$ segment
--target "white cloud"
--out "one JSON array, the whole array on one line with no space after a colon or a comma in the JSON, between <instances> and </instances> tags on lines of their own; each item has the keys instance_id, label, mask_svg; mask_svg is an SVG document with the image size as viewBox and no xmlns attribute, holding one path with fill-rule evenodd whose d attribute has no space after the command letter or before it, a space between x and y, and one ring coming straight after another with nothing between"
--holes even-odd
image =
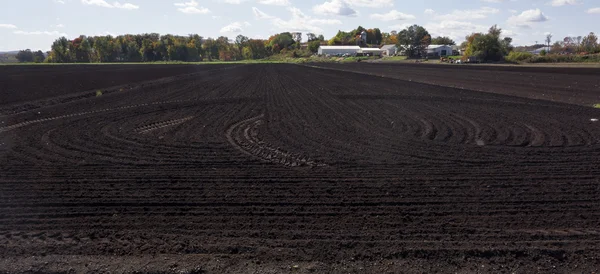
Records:
<instances>
[{"instance_id":1,"label":"white cloud","mask_svg":"<svg viewBox=\"0 0 600 274\"><path fill-rule=\"evenodd\" d=\"M600 14L600 7L596 8L591 8L586 11L587 13L592 14Z\"/></svg>"},{"instance_id":2,"label":"white cloud","mask_svg":"<svg viewBox=\"0 0 600 274\"><path fill-rule=\"evenodd\" d=\"M290 4L291 3L287 0L258 0L258 3L266 5L284 6L289 6Z\"/></svg>"},{"instance_id":3,"label":"white cloud","mask_svg":"<svg viewBox=\"0 0 600 274\"><path fill-rule=\"evenodd\" d=\"M394 30L399 32L400 31L405 29L412 25L413 24L409 24L407 23L405 24L398 24L390 26L388 26L388 28L390 31Z\"/></svg>"},{"instance_id":4,"label":"white cloud","mask_svg":"<svg viewBox=\"0 0 600 274\"><path fill-rule=\"evenodd\" d=\"M220 0L220 2L221 2L229 4L240 4L247 1L248 0Z\"/></svg>"},{"instance_id":5,"label":"white cloud","mask_svg":"<svg viewBox=\"0 0 600 274\"><path fill-rule=\"evenodd\" d=\"M118 36L117 34L107 31L103 32L102 32L91 35L92 37L97 36L105 36L109 35L115 37L113 36Z\"/></svg>"},{"instance_id":6,"label":"white cloud","mask_svg":"<svg viewBox=\"0 0 600 274\"><path fill-rule=\"evenodd\" d=\"M127 3L121 4L117 2L116 1L113 5L115 8L131 10L139 9L139 6L131 4L132 3Z\"/></svg>"},{"instance_id":7,"label":"white cloud","mask_svg":"<svg viewBox=\"0 0 600 274\"><path fill-rule=\"evenodd\" d=\"M377 8L390 7L394 5L394 0L328 0L321 4L313 6L313 11L315 14L326 15L351 16L351 17L359 15L359 12L357 11L357 7Z\"/></svg>"},{"instance_id":8,"label":"white cloud","mask_svg":"<svg viewBox=\"0 0 600 274\"><path fill-rule=\"evenodd\" d=\"M514 26L522 27L527 28L531 27L529 23L534 23L543 22L548 20L548 17L539 9L530 9L532 10L527 10L518 15L514 15L512 16L508 19L508 23Z\"/></svg>"},{"instance_id":9,"label":"white cloud","mask_svg":"<svg viewBox=\"0 0 600 274\"><path fill-rule=\"evenodd\" d=\"M274 17L267 14L258 9L259 8L254 7L252 8L255 18L259 20L262 19L273 19Z\"/></svg>"},{"instance_id":10,"label":"white cloud","mask_svg":"<svg viewBox=\"0 0 600 274\"><path fill-rule=\"evenodd\" d=\"M65 33L61 33L57 31L32 31L30 32L18 30L13 32L14 34L23 35L39 35L58 36L69 36Z\"/></svg>"},{"instance_id":11,"label":"white cloud","mask_svg":"<svg viewBox=\"0 0 600 274\"><path fill-rule=\"evenodd\" d=\"M198 2L194 1L196 0L191 0L190 2L178 3L173 4L178 7L179 7L177 10L183 13L190 14L206 14L211 12L208 8L200 7L199 6Z\"/></svg>"},{"instance_id":12,"label":"white cloud","mask_svg":"<svg viewBox=\"0 0 600 274\"><path fill-rule=\"evenodd\" d=\"M324 4L317 5L313 7L313 11L315 14L326 15L331 15L346 16L353 17L358 15L357 11L351 7L347 0L330 0L332 1L322 3Z\"/></svg>"},{"instance_id":13,"label":"white cloud","mask_svg":"<svg viewBox=\"0 0 600 274\"><path fill-rule=\"evenodd\" d=\"M313 18L304 14L300 9L293 7L287 8L291 13L291 19L287 20L282 19L277 17L271 16L262 12L256 8L253 8L255 15L258 19L267 19L271 20L271 24L281 31L298 32L310 32L319 34L323 33L323 29L320 28L320 25L338 25L343 23L339 20L335 19L325 19Z\"/></svg>"},{"instance_id":14,"label":"white cloud","mask_svg":"<svg viewBox=\"0 0 600 274\"><path fill-rule=\"evenodd\" d=\"M371 18L376 19L383 21L387 21L406 20L414 19L416 18L414 15L408 14L403 13L396 10L392 10L387 13L381 14L373 14L372 13Z\"/></svg>"},{"instance_id":15,"label":"white cloud","mask_svg":"<svg viewBox=\"0 0 600 274\"><path fill-rule=\"evenodd\" d=\"M556 7L557 6L572 5L576 5L580 3L576 0L553 0L551 3L551 5Z\"/></svg>"},{"instance_id":16,"label":"white cloud","mask_svg":"<svg viewBox=\"0 0 600 274\"><path fill-rule=\"evenodd\" d=\"M481 1L489 3L498 4L508 2L516 2L520 0L481 0Z\"/></svg>"},{"instance_id":17,"label":"white cloud","mask_svg":"<svg viewBox=\"0 0 600 274\"><path fill-rule=\"evenodd\" d=\"M470 20L483 19L487 18L491 14L496 14L501 11L498 9L487 7L482 7L482 8L470 10L454 10L448 14L439 14L433 10L429 9L425 10L425 14L431 15L437 20L455 21L460 20Z\"/></svg>"},{"instance_id":18,"label":"white cloud","mask_svg":"<svg viewBox=\"0 0 600 274\"><path fill-rule=\"evenodd\" d=\"M349 5L359 7L379 8L386 7L390 7L394 5L394 1L392 0L345 0Z\"/></svg>"},{"instance_id":19,"label":"white cloud","mask_svg":"<svg viewBox=\"0 0 600 274\"><path fill-rule=\"evenodd\" d=\"M440 21L442 22L426 24L424 27L429 31L432 36L447 36L459 43L464 40L466 36L472 33L479 32L487 32L490 26L475 24L471 22L461 21Z\"/></svg>"},{"instance_id":20,"label":"white cloud","mask_svg":"<svg viewBox=\"0 0 600 274\"><path fill-rule=\"evenodd\" d=\"M66 25L60 23L56 25L52 25L49 27L56 28L64 28L65 26Z\"/></svg>"},{"instance_id":21,"label":"white cloud","mask_svg":"<svg viewBox=\"0 0 600 274\"><path fill-rule=\"evenodd\" d=\"M95 5L107 8L113 8L113 6L105 1L103 0L82 0L81 2L84 4L91 5Z\"/></svg>"},{"instance_id":22,"label":"white cloud","mask_svg":"<svg viewBox=\"0 0 600 274\"><path fill-rule=\"evenodd\" d=\"M15 25L11 24L0 24L0 28L14 29L18 28Z\"/></svg>"},{"instance_id":23,"label":"white cloud","mask_svg":"<svg viewBox=\"0 0 600 274\"><path fill-rule=\"evenodd\" d=\"M502 29L502 33L501 36L504 37L510 37L512 38L513 36L517 36L520 34L510 29Z\"/></svg>"},{"instance_id":24,"label":"white cloud","mask_svg":"<svg viewBox=\"0 0 600 274\"><path fill-rule=\"evenodd\" d=\"M53 2L60 4L64 4L67 3L63 0L53 0Z\"/></svg>"},{"instance_id":25,"label":"white cloud","mask_svg":"<svg viewBox=\"0 0 600 274\"><path fill-rule=\"evenodd\" d=\"M122 4L118 2L114 2L113 4L110 4L104 0L81 0L82 3L88 5L94 5L107 8L114 8L130 10L134 10L139 9L139 6L130 3L126 3Z\"/></svg>"},{"instance_id":26,"label":"white cloud","mask_svg":"<svg viewBox=\"0 0 600 274\"><path fill-rule=\"evenodd\" d=\"M240 33L244 31L245 30L241 27L244 25L248 26L246 25L247 22L243 23L239 22L234 22L230 24L222 28L221 28L220 32L223 33Z\"/></svg>"}]
</instances>

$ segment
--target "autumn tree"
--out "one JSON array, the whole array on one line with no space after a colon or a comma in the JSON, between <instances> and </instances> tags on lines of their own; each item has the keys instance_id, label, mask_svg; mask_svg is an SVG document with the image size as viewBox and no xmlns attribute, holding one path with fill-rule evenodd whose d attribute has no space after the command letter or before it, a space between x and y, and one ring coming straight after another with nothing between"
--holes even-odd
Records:
<instances>
[{"instance_id":1,"label":"autumn tree","mask_svg":"<svg viewBox=\"0 0 600 274\"><path fill-rule=\"evenodd\" d=\"M580 46L581 47L583 51L590 53L594 53L600 50L598 43L598 38L593 31L587 36L583 37Z\"/></svg>"},{"instance_id":2,"label":"autumn tree","mask_svg":"<svg viewBox=\"0 0 600 274\"><path fill-rule=\"evenodd\" d=\"M272 48L272 52L275 53L279 53L282 49L287 49L295 43L294 39L291 33L287 32L285 32L272 36L269 40L268 45Z\"/></svg>"},{"instance_id":3,"label":"autumn tree","mask_svg":"<svg viewBox=\"0 0 600 274\"><path fill-rule=\"evenodd\" d=\"M244 59L251 59L251 60L264 58L268 56L268 52L265 46L265 42L263 40L251 39L247 41L246 45L243 49L243 55Z\"/></svg>"},{"instance_id":4,"label":"autumn tree","mask_svg":"<svg viewBox=\"0 0 600 274\"><path fill-rule=\"evenodd\" d=\"M382 33L382 39L381 43L385 45L393 44L394 45L398 44L397 36L397 32L393 31L389 33Z\"/></svg>"}]
</instances>

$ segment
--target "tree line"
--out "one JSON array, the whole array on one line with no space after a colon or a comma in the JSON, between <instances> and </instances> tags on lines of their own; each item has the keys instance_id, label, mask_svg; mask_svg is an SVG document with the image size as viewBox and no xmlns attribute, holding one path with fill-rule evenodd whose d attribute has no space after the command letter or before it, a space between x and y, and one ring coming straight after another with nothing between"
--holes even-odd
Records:
<instances>
[{"instance_id":1,"label":"tree line","mask_svg":"<svg viewBox=\"0 0 600 274\"><path fill-rule=\"evenodd\" d=\"M161 35L156 33L133 35L80 36L72 40L62 37L56 39L47 55L40 51L34 52L27 50L20 51L16 58L21 62L81 63L132 62L180 61L185 62L251 60L262 59L275 55L283 55L291 57L306 57L316 53L321 45L355 45L377 47L388 44L397 45L406 56L413 57L423 57L427 55L427 46L432 45L457 45L450 37L432 37L424 27L417 25L412 25L401 31L382 32L379 28L367 29L360 26L350 32L340 31L328 41L323 35L306 34L307 41L303 43L303 34L298 32L285 32L274 35L265 40L261 39L252 39L239 34L233 41L223 35L215 39L193 34L187 36ZM502 37L502 30L496 26L492 26L487 33L475 33L468 35L460 46L467 56L475 56L484 61L499 61L515 49L511 44L513 40L509 37ZM584 37L568 37L548 48L553 52L579 53L584 52L594 53L600 51L597 37L592 33ZM365 33L366 39L362 38Z\"/></svg>"},{"instance_id":2,"label":"tree line","mask_svg":"<svg viewBox=\"0 0 600 274\"><path fill-rule=\"evenodd\" d=\"M378 29L366 29L360 26L349 32L341 31L330 40L326 40L324 36L311 33L306 34L307 39L306 43L302 43L303 34L298 32L285 32L274 35L265 40L259 39L251 39L240 34L233 40L223 36L216 38L205 38L196 34L186 36L168 35L162 35L154 33L134 35L104 36L86 36L82 35L72 40L62 37L54 41L46 57L42 58L40 52L35 52L34 60L30 58L30 50L24 50L20 62L79 63L137 62L176 61L186 62L250 60L263 59L274 55L283 54L293 57L305 57L316 53L321 45L344 45L357 44L363 31L367 33L367 42L364 46L379 46L385 44L398 44L399 38L399 33L394 31L387 33L382 32ZM444 37L439 37L438 44L455 44L450 38Z\"/></svg>"},{"instance_id":3,"label":"tree line","mask_svg":"<svg viewBox=\"0 0 600 274\"><path fill-rule=\"evenodd\" d=\"M50 63L131 62L177 61L192 62L220 60L224 61L260 59L292 49L300 48L301 34L286 32L271 36L268 40L252 39L239 34L233 41L223 36L216 39L204 37L194 34L188 36L160 35L156 33L135 35L122 35L114 37L110 35L89 37L83 35L71 40L64 37L59 38L53 43L45 61ZM319 38L313 34L308 35L314 39ZM27 63L31 59L23 59Z\"/></svg>"},{"instance_id":4,"label":"tree line","mask_svg":"<svg viewBox=\"0 0 600 274\"><path fill-rule=\"evenodd\" d=\"M598 37L593 31L586 36L569 37L565 37L562 41L556 41L553 45L549 47L548 53L578 53L582 54L591 53L596 53L600 52L600 45L598 41ZM547 38L548 45L549 43L550 45L552 36L550 34Z\"/></svg>"},{"instance_id":5,"label":"tree line","mask_svg":"<svg viewBox=\"0 0 600 274\"><path fill-rule=\"evenodd\" d=\"M22 50L17 53L16 58L19 62L36 63L40 63L44 62L45 58L46 58L44 53L40 50L34 52L29 49L25 49L27 50Z\"/></svg>"}]
</instances>

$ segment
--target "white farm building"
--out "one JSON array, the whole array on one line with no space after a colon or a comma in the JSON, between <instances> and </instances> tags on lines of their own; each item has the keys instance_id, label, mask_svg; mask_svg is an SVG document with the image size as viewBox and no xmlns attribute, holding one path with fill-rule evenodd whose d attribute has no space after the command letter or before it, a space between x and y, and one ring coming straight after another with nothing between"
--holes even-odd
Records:
<instances>
[{"instance_id":1,"label":"white farm building","mask_svg":"<svg viewBox=\"0 0 600 274\"><path fill-rule=\"evenodd\" d=\"M393 56L397 54L398 52L398 47L395 45L385 45L381 48L382 51L382 55L385 56Z\"/></svg>"},{"instance_id":2,"label":"white farm building","mask_svg":"<svg viewBox=\"0 0 600 274\"><path fill-rule=\"evenodd\" d=\"M378 48L361 48L360 52L358 53L362 53L363 56L382 56L382 50Z\"/></svg>"},{"instance_id":3,"label":"white farm building","mask_svg":"<svg viewBox=\"0 0 600 274\"><path fill-rule=\"evenodd\" d=\"M453 50L452 46L444 45L431 45L427 47L427 55L430 56L435 56L439 57L446 56L450 56L453 54Z\"/></svg>"},{"instance_id":4,"label":"white farm building","mask_svg":"<svg viewBox=\"0 0 600 274\"><path fill-rule=\"evenodd\" d=\"M356 56L361 50L362 49L358 46L320 46L318 50L318 54L321 55L341 55L348 54L352 56Z\"/></svg>"}]
</instances>

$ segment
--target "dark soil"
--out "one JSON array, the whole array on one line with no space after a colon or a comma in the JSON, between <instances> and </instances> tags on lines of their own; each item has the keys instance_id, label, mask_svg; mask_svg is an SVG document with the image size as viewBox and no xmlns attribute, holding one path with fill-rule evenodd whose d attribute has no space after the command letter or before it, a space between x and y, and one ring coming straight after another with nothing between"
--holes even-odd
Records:
<instances>
[{"instance_id":1,"label":"dark soil","mask_svg":"<svg viewBox=\"0 0 600 274\"><path fill-rule=\"evenodd\" d=\"M15 273L123 272L132 273L392 273L454 272L533 273L598 272L600 265L600 123L590 119L600 118L600 109L530 98L531 94L519 89L515 91L520 97L419 83L384 77L291 65L251 65L232 67L199 67L198 72L165 78L95 97L75 98L0 117L0 272ZM591 98L598 90L581 91L582 97ZM488 83L493 87L502 87L504 81ZM432 66L430 75L440 73Z\"/></svg>"},{"instance_id":2,"label":"dark soil","mask_svg":"<svg viewBox=\"0 0 600 274\"><path fill-rule=\"evenodd\" d=\"M589 106L600 103L600 69L596 68L525 67L503 66L484 66L461 64L456 65L400 63L390 64L357 63L351 64L319 63L310 65L325 68L355 72L404 80L413 81L445 86L531 98Z\"/></svg>"},{"instance_id":3,"label":"dark soil","mask_svg":"<svg viewBox=\"0 0 600 274\"><path fill-rule=\"evenodd\" d=\"M206 66L190 65L77 65L53 66L0 66L0 104L9 104L53 97L77 92L101 90L105 88L150 80L200 71L206 69ZM223 67L218 64L208 68Z\"/></svg>"}]
</instances>

